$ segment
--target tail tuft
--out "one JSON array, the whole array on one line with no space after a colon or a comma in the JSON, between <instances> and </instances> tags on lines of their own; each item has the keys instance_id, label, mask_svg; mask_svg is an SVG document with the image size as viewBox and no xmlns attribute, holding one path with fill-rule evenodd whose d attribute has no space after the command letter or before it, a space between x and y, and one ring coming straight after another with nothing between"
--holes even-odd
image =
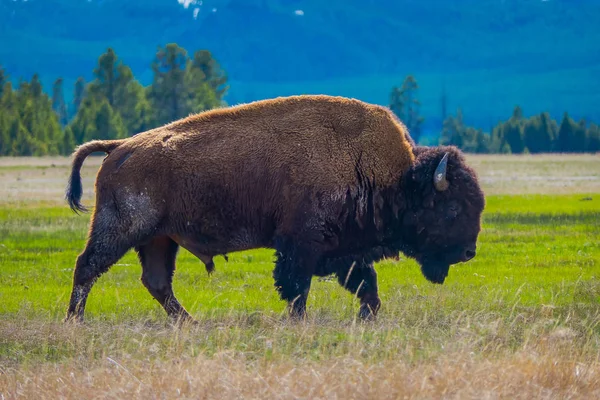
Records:
<instances>
[{"instance_id":1,"label":"tail tuft","mask_svg":"<svg viewBox=\"0 0 600 400\"><path fill-rule=\"evenodd\" d=\"M71 209L76 213L89 211L88 209L80 203L83 191L80 172L84 161L90 153L101 151L107 153L107 154L122 144L126 139L120 140L112 140L98 141L100 140L91 141L82 145L77 148L73 155L72 170L67 185L65 197Z\"/></svg>"},{"instance_id":2,"label":"tail tuft","mask_svg":"<svg viewBox=\"0 0 600 400\"><path fill-rule=\"evenodd\" d=\"M79 212L88 212L88 209L80 203L83 192L82 184L81 179L80 170L72 170L67 186L66 191L66 199L70 207L75 213L79 214Z\"/></svg>"}]
</instances>

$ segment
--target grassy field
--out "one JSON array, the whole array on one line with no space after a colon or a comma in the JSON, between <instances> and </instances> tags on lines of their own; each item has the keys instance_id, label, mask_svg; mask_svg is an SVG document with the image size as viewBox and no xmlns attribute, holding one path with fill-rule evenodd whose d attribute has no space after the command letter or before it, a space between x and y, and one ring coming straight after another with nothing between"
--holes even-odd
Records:
<instances>
[{"instance_id":1,"label":"grassy field","mask_svg":"<svg viewBox=\"0 0 600 400\"><path fill-rule=\"evenodd\" d=\"M199 326L176 329L139 281L141 269L132 251L99 280L89 297L86 324L72 327L61 322L66 310L74 260L83 247L89 216L75 216L61 200L67 172L68 159L0 159L0 255L0 399L25 398L502 398L598 398L600 394L600 156L471 156L488 197L477 257L469 263L453 266L444 286L428 284L413 260L385 261L377 264L383 307L376 322L364 324L355 319L359 303L332 279L315 279L309 299L309 319L299 324L286 320L284 303L277 298L271 275L273 255L270 249L232 254L228 263L218 257L216 271L210 278L199 261L184 250L180 252L174 284L179 299L200 322ZM84 188L89 205L98 158L84 168Z\"/></svg>"}]
</instances>

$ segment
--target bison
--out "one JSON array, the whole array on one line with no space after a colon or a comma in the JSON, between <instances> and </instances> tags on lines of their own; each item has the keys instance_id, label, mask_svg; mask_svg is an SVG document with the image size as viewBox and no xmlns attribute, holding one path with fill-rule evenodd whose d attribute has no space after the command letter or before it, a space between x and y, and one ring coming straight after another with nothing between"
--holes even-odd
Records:
<instances>
[{"instance_id":1,"label":"bison","mask_svg":"<svg viewBox=\"0 0 600 400\"><path fill-rule=\"evenodd\" d=\"M66 197L73 211L87 211L81 204L82 189L80 171L85 158L93 152L107 152L96 178L96 200L85 249L77 258L66 320L83 320L86 299L95 281L133 247L142 265L141 281L172 318L194 321L175 296L171 285L179 246L188 250L213 270L212 257L255 248L275 249L274 281L281 298L288 302L291 316L303 318L312 277L335 274L341 285L360 298L360 318L372 319L380 309L375 262L386 257L398 257L399 252L418 261L425 279L442 285L451 265L474 258L485 199L474 172L466 163L460 151L453 147L416 147L404 125L388 108L342 97L305 95L272 99L203 112L121 140L91 141L80 146L74 153Z\"/></svg>"}]
</instances>

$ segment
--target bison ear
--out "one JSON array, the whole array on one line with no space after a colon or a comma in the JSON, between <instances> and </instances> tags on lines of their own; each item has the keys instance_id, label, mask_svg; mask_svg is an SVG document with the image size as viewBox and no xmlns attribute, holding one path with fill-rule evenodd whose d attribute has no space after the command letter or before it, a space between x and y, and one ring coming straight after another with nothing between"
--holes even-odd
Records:
<instances>
[{"instance_id":1,"label":"bison ear","mask_svg":"<svg viewBox=\"0 0 600 400\"><path fill-rule=\"evenodd\" d=\"M449 183L446 177L447 171L447 167L448 157L449 153L446 152L435 170L434 175L433 181L435 188L439 191L444 191L448 189Z\"/></svg>"}]
</instances>

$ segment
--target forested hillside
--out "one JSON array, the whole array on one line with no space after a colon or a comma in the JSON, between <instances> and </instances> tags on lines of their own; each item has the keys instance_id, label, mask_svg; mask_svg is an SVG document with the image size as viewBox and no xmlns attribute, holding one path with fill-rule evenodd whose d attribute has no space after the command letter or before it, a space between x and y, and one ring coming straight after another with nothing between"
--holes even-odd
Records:
<instances>
[{"instance_id":1,"label":"forested hillside","mask_svg":"<svg viewBox=\"0 0 600 400\"><path fill-rule=\"evenodd\" d=\"M208 49L228 72L231 87L225 98L229 104L298 93L324 93L346 95L381 104L388 103L390 87L401 84L405 76L411 74L419 81L424 134L438 134L442 126L441 93L445 85L447 109L453 112L460 107L468 124L487 129L504 119L519 104L527 117L546 111L557 120L568 110L577 121L581 118L600 120L600 53L597 48L600 38L600 2L588 0L468 0L457 2L444 1L304 0L153 0L124 2L115 0L9 0L0 2L0 62L15 83L20 77L29 81L36 72L45 88L50 89L56 77L63 77L65 87L71 87L80 75L89 82L98 56L111 46L144 86L152 83L153 73L150 65L157 46L175 42L187 49ZM65 96L70 102L71 90Z\"/></svg>"},{"instance_id":2,"label":"forested hillside","mask_svg":"<svg viewBox=\"0 0 600 400\"><path fill-rule=\"evenodd\" d=\"M157 49L152 63L153 79L150 85L143 87L133 74L131 68L122 61L113 49L109 48L98 59L92 74L94 79L87 83L81 77L75 82L71 103L65 100L64 80L60 77L52 84L52 97L43 92L39 76L35 73L30 82L22 80L16 89L0 66L0 155L16 156L70 154L76 145L95 139L113 139L124 138L192 114L224 105L223 97L227 90L227 76L207 50L199 50L191 54L174 42Z\"/></svg>"},{"instance_id":3,"label":"forested hillside","mask_svg":"<svg viewBox=\"0 0 600 400\"><path fill-rule=\"evenodd\" d=\"M14 88L10 78L0 66L0 155L17 156L70 154L75 146L94 139L115 139L127 137L205 110L226 106L224 98L229 88L226 73L208 50L197 50L191 53L173 42L157 49L151 67L153 74L152 84L144 86L136 79L130 67L123 62L111 47L100 55L92 74L94 79L87 84L82 76L75 82L70 103L65 100L64 80L59 77L53 83L51 96L45 93L38 74L34 74L31 81L20 80L18 87ZM526 119L520 107L516 107L510 120L500 122L488 132L467 126L460 108L455 115L446 115L447 105L445 91L442 96L443 125L440 134L434 138L422 136L425 118L421 113L418 80L409 74L402 84L391 88L388 107L404 122L414 140L419 143L456 145L468 152L487 153L600 152L600 130L597 125L583 119L576 123L566 112L559 126L547 112Z\"/></svg>"}]
</instances>

